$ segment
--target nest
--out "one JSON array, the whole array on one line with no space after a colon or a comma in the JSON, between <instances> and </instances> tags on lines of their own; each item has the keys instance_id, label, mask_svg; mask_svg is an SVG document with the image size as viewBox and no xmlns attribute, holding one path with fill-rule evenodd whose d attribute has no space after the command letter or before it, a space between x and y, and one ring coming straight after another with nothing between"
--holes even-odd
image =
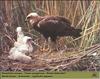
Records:
<instances>
[{"instance_id":1,"label":"nest","mask_svg":"<svg viewBox=\"0 0 100 79\"><path fill-rule=\"evenodd\" d=\"M4 53L1 55L0 62L1 60L0 65L0 71L100 71L100 54L99 49L100 51L100 45L98 44L96 45L95 45L83 51L73 50L67 51L67 50L56 52L55 51L51 52L41 52L40 50L36 50L32 55L32 59L33 59L31 63L24 63L17 61L10 60L7 58L8 54L9 53ZM96 55L93 54L96 53Z\"/></svg>"}]
</instances>

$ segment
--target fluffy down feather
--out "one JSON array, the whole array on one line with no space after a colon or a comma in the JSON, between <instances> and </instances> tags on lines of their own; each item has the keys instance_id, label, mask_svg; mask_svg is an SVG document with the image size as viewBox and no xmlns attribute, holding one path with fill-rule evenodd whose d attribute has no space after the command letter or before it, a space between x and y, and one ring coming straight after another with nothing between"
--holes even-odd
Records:
<instances>
[{"instance_id":1,"label":"fluffy down feather","mask_svg":"<svg viewBox=\"0 0 100 79\"><path fill-rule=\"evenodd\" d=\"M23 40L24 34L22 30L22 27L18 27L16 28L17 36L17 40L14 44L15 47L20 46L22 43L23 45Z\"/></svg>"},{"instance_id":2,"label":"fluffy down feather","mask_svg":"<svg viewBox=\"0 0 100 79\"><path fill-rule=\"evenodd\" d=\"M31 57L26 55L28 53L32 52L33 51L32 42L31 44L32 38L31 37L25 36L24 35L22 42L23 40L23 44L20 44L20 45L16 47L16 46L10 49L9 56L8 57L9 59L18 60L22 61L27 62L31 61Z\"/></svg>"}]
</instances>

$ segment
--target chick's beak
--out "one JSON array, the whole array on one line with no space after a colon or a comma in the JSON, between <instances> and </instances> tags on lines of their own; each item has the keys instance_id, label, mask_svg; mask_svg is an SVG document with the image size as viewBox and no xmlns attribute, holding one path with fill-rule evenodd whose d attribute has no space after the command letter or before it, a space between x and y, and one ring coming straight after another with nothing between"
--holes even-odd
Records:
<instances>
[{"instance_id":1,"label":"chick's beak","mask_svg":"<svg viewBox=\"0 0 100 79\"><path fill-rule=\"evenodd\" d=\"M26 18L25 21L26 22L29 20Z\"/></svg>"},{"instance_id":2,"label":"chick's beak","mask_svg":"<svg viewBox=\"0 0 100 79\"><path fill-rule=\"evenodd\" d=\"M28 44L32 44L32 39L28 39L27 42Z\"/></svg>"}]
</instances>

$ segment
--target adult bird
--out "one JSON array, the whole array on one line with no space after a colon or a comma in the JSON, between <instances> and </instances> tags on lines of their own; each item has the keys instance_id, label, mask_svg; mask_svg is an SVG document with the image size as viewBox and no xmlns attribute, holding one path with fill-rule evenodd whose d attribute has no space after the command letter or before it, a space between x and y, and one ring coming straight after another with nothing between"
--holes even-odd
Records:
<instances>
[{"instance_id":1,"label":"adult bird","mask_svg":"<svg viewBox=\"0 0 100 79\"><path fill-rule=\"evenodd\" d=\"M39 32L44 36L47 41L48 41L49 36L51 40L51 42L54 44L52 46L56 45L57 36L58 37L65 36L69 36L76 37L76 38L82 35L79 33L83 31L81 29L77 29L71 26L71 22L69 20L64 17L60 16L40 16L36 13L32 12L34 13L29 13L26 18L25 21L29 22L32 26L32 28Z\"/></svg>"},{"instance_id":2,"label":"adult bird","mask_svg":"<svg viewBox=\"0 0 100 79\"><path fill-rule=\"evenodd\" d=\"M20 45L16 47L16 46L12 48L11 49L9 53L8 59L9 58L10 59L22 61L27 62L31 61L31 57L26 55L27 53L31 53L33 51L32 42L32 38L27 36L24 36L22 40L23 40L23 44L20 44Z\"/></svg>"}]
</instances>

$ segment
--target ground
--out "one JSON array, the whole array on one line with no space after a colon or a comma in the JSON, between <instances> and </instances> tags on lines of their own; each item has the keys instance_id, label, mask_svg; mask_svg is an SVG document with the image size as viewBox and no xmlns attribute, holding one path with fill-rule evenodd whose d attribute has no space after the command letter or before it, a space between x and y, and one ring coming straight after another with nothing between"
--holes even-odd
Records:
<instances>
[{"instance_id":1,"label":"ground","mask_svg":"<svg viewBox=\"0 0 100 79\"><path fill-rule=\"evenodd\" d=\"M96 45L91 46L93 47L88 48L84 51L72 50L73 49L69 50L63 50L62 52L62 50L58 52L55 51L51 52L43 52L39 50L34 51L32 54L32 62L28 63L24 63L22 62L10 60L7 58L8 54L9 53L2 53L0 60L0 71L67 71L65 70L70 71L70 70L77 71L75 70L82 71L86 71L84 70L91 71L99 71L100 69L100 51L99 53L100 48L100 44L96 44ZM95 56L91 54L96 53L98 54Z\"/></svg>"}]
</instances>

